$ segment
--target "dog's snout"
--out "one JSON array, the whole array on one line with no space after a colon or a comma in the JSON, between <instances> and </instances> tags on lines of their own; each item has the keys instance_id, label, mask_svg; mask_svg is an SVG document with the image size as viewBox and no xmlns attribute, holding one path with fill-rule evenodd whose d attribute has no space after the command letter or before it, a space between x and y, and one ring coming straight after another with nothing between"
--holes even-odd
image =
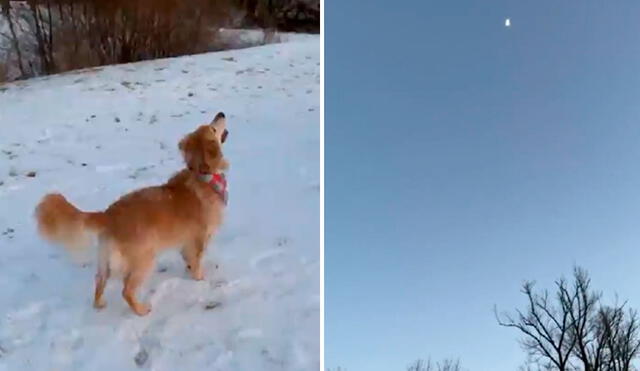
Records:
<instances>
[{"instance_id":1,"label":"dog's snout","mask_svg":"<svg viewBox=\"0 0 640 371\"><path fill-rule=\"evenodd\" d=\"M206 174L211 173L211 169L208 164L204 163L203 163L198 166L198 171L202 174Z\"/></svg>"},{"instance_id":2,"label":"dog's snout","mask_svg":"<svg viewBox=\"0 0 640 371\"><path fill-rule=\"evenodd\" d=\"M229 133L227 129L226 128L222 134L221 139L221 140L223 144L226 140Z\"/></svg>"}]
</instances>

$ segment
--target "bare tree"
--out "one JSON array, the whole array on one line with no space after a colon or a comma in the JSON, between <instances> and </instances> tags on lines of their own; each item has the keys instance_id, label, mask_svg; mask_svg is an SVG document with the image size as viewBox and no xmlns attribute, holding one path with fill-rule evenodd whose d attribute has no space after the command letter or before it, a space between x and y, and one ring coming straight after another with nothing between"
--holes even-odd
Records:
<instances>
[{"instance_id":1,"label":"bare tree","mask_svg":"<svg viewBox=\"0 0 640 371\"><path fill-rule=\"evenodd\" d=\"M42 67L45 74L48 74L56 72L53 56L54 41L53 30L53 18L51 6L51 1L47 0L44 4L40 1L30 0L27 3L29 7L37 48L39 62Z\"/></svg>"},{"instance_id":2,"label":"bare tree","mask_svg":"<svg viewBox=\"0 0 640 371\"><path fill-rule=\"evenodd\" d=\"M522 291L528 298L528 306L525 312L516 309L517 317L507 314L500 316L496 315L498 322L501 326L515 328L524 334L521 344L531 358L544 367L548 368L552 367L560 371L568 371L569 360L575 346L575 339L570 334L571 323L569 312L561 305L554 305L549 298L549 294L546 290L541 294L533 292L534 282L525 282ZM558 288L563 288L567 283L563 280L556 282Z\"/></svg>"},{"instance_id":3,"label":"bare tree","mask_svg":"<svg viewBox=\"0 0 640 371\"><path fill-rule=\"evenodd\" d=\"M575 268L573 273L574 279L573 285L570 287L561 279L562 284L557 284L558 298L563 312L568 313L570 321L570 335L574 342L573 354L580 362L584 371L589 371L600 370L603 354L603 349L602 340L594 327L596 324L593 319L594 314L597 310L597 306L601 297L601 293L595 293L590 290L591 281L586 271L579 268Z\"/></svg>"},{"instance_id":4,"label":"bare tree","mask_svg":"<svg viewBox=\"0 0 640 371\"><path fill-rule=\"evenodd\" d=\"M632 371L632 361L637 358L640 347L637 312L625 309L625 305L604 306L600 304L602 295L590 288L591 282L586 271L575 267L573 274L573 283L569 284L565 279L555 281L556 295L551 299L548 291L534 292L534 282L525 282L522 291L529 301L525 311L516 310L516 315L506 314L500 315L495 311L498 322L501 326L518 329L523 336L521 343L529 358L539 369L564 371L569 370L598 371Z\"/></svg>"},{"instance_id":5,"label":"bare tree","mask_svg":"<svg viewBox=\"0 0 640 371\"><path fill-rule=\"evenodd\" d=\"M2 15L6 20L9 26L10 36L4 35L0 35L9 38L13 50L16 54L17 58L17 63L22 77L26 75L24 67L23 62L22 52L20 47L18 35L17 35L11 9L11 5L9 0L2 0L0 3L0 7L2 11Z\"/></svg>"},{"instance_id":6,"label":"bare tree","mask_svg":"<svg viewBox=\"0 0 640 371\"><path fill-rule=\"evenodd\" d=\"M437 370L440 371L462 371L462 369L459 360L447 359L446 359L441 363L437 363Z\"/></svg>"},{"instance_id":7,"label":"bare tree","mask_svg":"<svg viewBox=\"0 0 640 371\"><path fill-rule=\"evenodd\" d=\"M621 371L631 370L632 366L631 362L637 357L640 349L640 340L638 334L638 321L637 312L633 310L625 311L625 303L619 306L607 307L602 308L597 312L595 331L599 333L602 342L603 351L602 370Z\"/></svg>"},{"instance_id":8,"label":"bare tree","mask_svg":"<svg viewBox=\"0 0 640 371\"><path fill-rule=\"evenodd\" d=\"M455 359L446 359L441 362L433 363L430 358L426 361L419 359L412 363L407 367L407 371L463 371L459 360Z\"/></svg>"},{"instance_id":9,"label":"bare tree","mask_svg":"<svg viewBox=\"0 0 640 371\"><path fill-rule=\"evenodd\" d=\"M412 363L407 367L407 371L432 371L431 365L431 361L429 360L425 361L421 359L418 359Z\"/></svg>"}]
</instances>

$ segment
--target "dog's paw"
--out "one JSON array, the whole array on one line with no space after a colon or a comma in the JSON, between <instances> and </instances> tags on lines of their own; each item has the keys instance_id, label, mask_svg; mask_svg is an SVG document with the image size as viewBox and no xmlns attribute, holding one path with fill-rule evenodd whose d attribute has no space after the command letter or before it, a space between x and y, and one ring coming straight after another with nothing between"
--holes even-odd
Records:
<instances>
[{"instance_id":1,"label":"dog's paw","mask_svg":"<svg viewBox=\"0 0 640 371\"><path fill-rule=\"evenodd\" d=\"M105 301L102 299L98 301L94 301L93 306L96 310L100 310L106 307L106 301Z\"/></svg>"},{"instance_id":2,"label":"dog's paw","mask_svg":"<svg viewBox=\"0 0 640 371\"><path fill-rule=\"evenodd\" d=\"M204 274L202 270L203 269L201 269L194 272L192 272L192 276L194 280L199 281L203 280L204 278Z\"/></svg>"},{"instance_id":3,"label":"dog's paw","mask_svg":"<svg viewBox=\"0 0 640 371\"><path fill-rule=\"evenodd\" d=\"M139 316L144 316L150 313L151 309L151 305L149 304L139 304L132 310Z\"/></svg>"},{"instance_id":4,"label":"dog's paw","mask_svg":"<svg viewBox=\"0 0 640 371\"><path fill-rule=\"evenodd\" d=\"M202 267L199 267L195 268L191 265L187 265L186 268L192 278L197 281L200 281L204 279L204 275Z\"/></svg>"}]
</instances>

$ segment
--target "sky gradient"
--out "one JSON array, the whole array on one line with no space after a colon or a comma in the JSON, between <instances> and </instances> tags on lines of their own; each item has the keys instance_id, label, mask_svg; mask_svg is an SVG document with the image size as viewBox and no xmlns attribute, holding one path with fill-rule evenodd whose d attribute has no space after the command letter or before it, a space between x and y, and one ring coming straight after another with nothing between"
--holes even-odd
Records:
<instances>
[{"instance_id":1,"label":"sky gradient","mask_svg":"<svg viewBox=\"0 0 640 371\"><path fill-rule=\"evenodd\" d=\"M343 366L349 371L378 371L403 370L415 358L459 357L465 369L477 371L515 370L525 359L515 331L497 326L492 308L513 309L524 302L519 290L523 279L536 280L542 289L562 275L569 275L575 263L589 270L595 288L630 299L630 305L640 309L638 265L640 261L640 1L399 1L325 1L325 354L327 367ZM511 27L505 28L505 18L511 18Z\"/></svg>"}]
</instances>

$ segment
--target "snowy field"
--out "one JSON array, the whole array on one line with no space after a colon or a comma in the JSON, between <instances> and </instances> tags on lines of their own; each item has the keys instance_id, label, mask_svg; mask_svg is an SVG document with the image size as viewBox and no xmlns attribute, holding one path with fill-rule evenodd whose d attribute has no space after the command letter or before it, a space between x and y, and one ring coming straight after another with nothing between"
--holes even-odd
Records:
<instances>
[{"instance_id":1,"label":"snowy field","mask_svg":"<svg viewBox=\"0 0 640 371\"><path fill-rule=\"evenodd\" d=\"M309 36L261 47L101 68L0 85L0 370L317 370L319 366L319 88L320 76L319 37ZM147 317L136 317L121 298L122 281L112 278L104 295L109 306L97 313L92 306L95 263L73 264L64 250L48 244L37 237L33 216L34 206L46 192L59 191L82 210L102 210L123 194L143 186L160 184L183 166L176 146L181 137L201 124L209 122L218 111L226 112L229 135L224 152L229 161L229 204L221 231L210 244L205 260L205 281L191 281L176 250L158 257L156 270L139 294L152 304L153 310Z\"/></svg>"}]
</instances>

